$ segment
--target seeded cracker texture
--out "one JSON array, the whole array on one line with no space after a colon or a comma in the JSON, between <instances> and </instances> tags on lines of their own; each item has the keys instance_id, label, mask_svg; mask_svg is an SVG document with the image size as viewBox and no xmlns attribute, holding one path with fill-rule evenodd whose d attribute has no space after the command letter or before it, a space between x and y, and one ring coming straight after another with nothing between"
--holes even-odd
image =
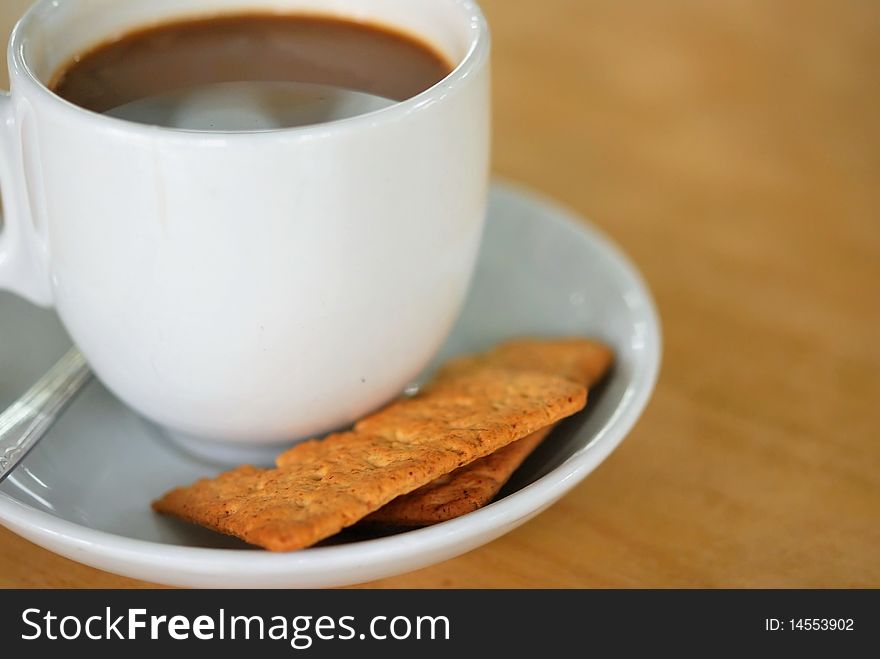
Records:
<instances>
[{"instance_id":1,"label":"seeded cracker texture","mask_svg":"<svg viewBox=\"0 0 880 659\"><path fill-rule=\"evenodd\" d=\"M357 424L353 431L303 443L278 457L278 468L266 470L244 467L169 493L154 503L155 510L228 534L273 551L290 551L307 547L341 531L401 495L407 493L581 410L586 402L586 388L563 377L541 372L495 367L477 362L439 377L416 397L397 401Z\"/></svg>"},{"instance_id":2,"label":"seeded cracker texture","mask_svg":"<svg viewBox=\"0 0 880 659\"><path fill-rule=\"evenodd\" d=\"M549 426L437 479L408 494L400 496L360 522L365 527L411 528L424 527L453 519L474 511L490 503L520 465L551 432L555 426Z\"/></svg>"},{"instance_id":3,"label":"seeded cracker texture","mask_svg":"<svg viewBox=\"0 0 880 659\"><path fill-rule=\"evenodd\" d=\"M503 343L485 353L457 358L449 362L440 372L439 377L450 376L464 370L471 369L478 365L483 365L529 371L536 371L564 377L574 382L588 386L593 386L601 379L610 367L613 360L613 352L602 343L581 337L567 337L555 339L518 339Z\"/></svg>"},{"instance_id":4,"label":"seeded cracker texture","mask_svg":"<svg viewBox=\"0 0 880 659\"><path fill-rule=\"evenodd\" d=\"M494 499L513 474L550 433L555 426L548 426L497 451L443 476L411 493L401 496L361 521L362 526L400 527L411 528L427 526L450 520L484 507ZM481 356L460 358L449 364L441 373L441 377L478 364L538 371L563 376L592 388L606 373L614 360L611 350L600 343L580 338L564 338L552 340L525 339L508 342Z\"/></svg>"}]
</instances>

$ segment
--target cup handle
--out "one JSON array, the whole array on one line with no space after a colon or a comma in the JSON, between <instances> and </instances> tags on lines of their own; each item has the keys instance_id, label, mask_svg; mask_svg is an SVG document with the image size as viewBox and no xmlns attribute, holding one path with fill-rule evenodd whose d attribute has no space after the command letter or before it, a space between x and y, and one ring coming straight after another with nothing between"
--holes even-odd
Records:
<instances>
[{"instance_id":1,"label":"cup handle","mask_svg":"<svg viewBox=\"0 0 880 659\"><path fill-rule=\"evenodd\" d=\"M0 226L0 288L9 290L40 306L52 306L52 296L47 267L39 249L40 244L31 218L21 158L20 142L11 97L8 92L0 91L0 200L3 205Z\"/></svg>"}]
</instances>

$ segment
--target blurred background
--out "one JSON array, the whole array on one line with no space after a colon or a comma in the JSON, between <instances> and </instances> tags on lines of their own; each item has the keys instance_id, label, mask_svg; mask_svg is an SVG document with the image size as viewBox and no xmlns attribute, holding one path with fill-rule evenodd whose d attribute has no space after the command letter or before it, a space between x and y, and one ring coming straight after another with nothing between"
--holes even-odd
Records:
<instances>
[{"instance_id":1,"label":"blurred background","mask_svg":"<svg viewBox=\"0 0 880 659\"><path fill-rule=\"evenodd\" d=\"M495 36L495 169L498 175L527 184L581 212L617 240L642 269L657 298L667 335L664 369L655 399L631 438L600 469L563 502L519 531L455 561L380 584L395 586L880 586L880 341L880 1L867 0L482 0ZM6 34L29 0L1 0L0 32ZM126 583L89 570L91 585Z\"/></svg>"}]
</instances>

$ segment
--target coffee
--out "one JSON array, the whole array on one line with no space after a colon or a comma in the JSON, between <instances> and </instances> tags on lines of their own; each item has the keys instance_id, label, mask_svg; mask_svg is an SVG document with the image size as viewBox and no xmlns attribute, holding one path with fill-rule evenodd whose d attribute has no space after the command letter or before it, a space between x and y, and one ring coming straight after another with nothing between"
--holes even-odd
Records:
<instances>
[{"instance_id":1,"label":"coffee","mask_svg":"<svg viewBox=\"0 0 880 659\"><path fill-rule=\"evenodd\" d=\"M260 130L318 123L372 111L412 97L432 87L451 72L452 66L443 56L416 38L378 26L339 19L300 15L248 14L181 21L141 29L81 54L55 75L50 88L63 98L86 109L144 123L199 130Z\"/></svg>"}]
</instances>

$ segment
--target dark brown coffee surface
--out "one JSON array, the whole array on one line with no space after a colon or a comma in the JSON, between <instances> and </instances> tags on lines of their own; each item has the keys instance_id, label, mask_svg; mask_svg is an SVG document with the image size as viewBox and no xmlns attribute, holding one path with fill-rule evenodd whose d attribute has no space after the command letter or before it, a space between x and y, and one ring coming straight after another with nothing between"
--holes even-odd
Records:
<instances>
[{"instance_id":1,"label":"dark brown coffee surface","mask_svg":"<svg viewBox=\"0 0 880 659\"><path fill-rule=\"evenodd\" d=\"M414 38L382 27L331 18L309 16L246 14L174 22L138 30L80 55L57 73L50 86L57 94L76 105L98 112L105 112L137 100L205 84L248 81L296 82L326 85L362 92L395 100L404 100L425 91L448 75L452 67L440 54Z\"/></svg>"}]
</instances>

